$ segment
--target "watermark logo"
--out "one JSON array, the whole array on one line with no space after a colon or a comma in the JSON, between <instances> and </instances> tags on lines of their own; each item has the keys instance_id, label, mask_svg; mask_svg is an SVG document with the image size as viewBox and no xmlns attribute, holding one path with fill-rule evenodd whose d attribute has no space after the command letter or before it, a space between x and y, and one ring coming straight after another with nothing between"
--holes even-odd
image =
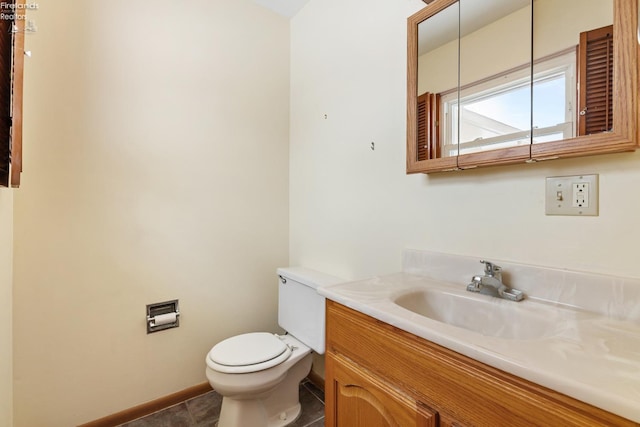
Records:
<instances>
[{"instance_id":1,"label":"watermark logo","mask_svg":"<svg viewBox=\"0 0 640 427\"><path fill-rule=\"evenodd\" d=\"M19 29L18 27L19 26L14 23L11 27L10 32L13 33L17 33L21 32L28 33L35 33L37 30L37 28L34 20L26 20L25 25L23 29Z\"/></svg>"},{"instance_id":2,"label":"watermark logo","mask_svg":"<svg viewBox=\"0 0 640 427\"><path fill-rule=\"evenodd\" d=\"M26 11L37 11L39 8L39 4L34 2L21 4L11 3L4 1L0 1L0 21L11 21L12 23L9 31L12 33L17 33L21 32L28 33L33 33L37 31L37 27L33 19L27 19ZM22 29L15 23L20 21L24 21L24 25Z\"/></svg>"}]
</instances>

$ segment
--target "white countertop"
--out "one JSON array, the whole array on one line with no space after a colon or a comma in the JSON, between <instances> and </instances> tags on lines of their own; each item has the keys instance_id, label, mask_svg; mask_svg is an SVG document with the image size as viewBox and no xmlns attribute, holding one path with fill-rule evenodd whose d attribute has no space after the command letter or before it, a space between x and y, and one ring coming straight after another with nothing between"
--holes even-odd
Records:
<instances>
[{"instance_id":1,"label":"white countertop","mask_svg":"<svg viewBox=\"0 0 640 427\"><path fill-rule=\"evenodd\" d=\"M533 298L519 302L514 302L466 292L466 283L454 283L408 273L398 273L391 275L321 287L317 291L325 297L384 322L494 367L575 398L636 422L640 422L640 323L636 319L620 320L593 311L558 306ZM536 338L503 338L485 335L425 317L401 307L393 302L397 297L425 288L456 294L468 294L496 305L509 304L509 309L540 309L549 313L561 312L553 331Z\"/></svg>"}]
</instances>

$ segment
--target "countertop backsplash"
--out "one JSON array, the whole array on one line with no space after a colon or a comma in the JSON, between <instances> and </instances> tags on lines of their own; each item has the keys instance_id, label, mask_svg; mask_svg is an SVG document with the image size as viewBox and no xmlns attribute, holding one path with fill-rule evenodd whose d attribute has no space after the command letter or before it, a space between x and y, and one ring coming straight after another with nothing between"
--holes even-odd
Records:
<instances>
[{"instance_id":1,"label":"countertop backsplash","mask_svg":"<svg viewBox=\"0 0 640 427\"><path fill-rule=\"evenodd\" d=\"M517 263L493 259L487 259L502 267L503 282L508 286L524 292L528 298L538 299L578 308L621 320L640 322L640 279L613 276ZM462 256L421 250L406 249L403 253L403 273L413 274L456 284L463 288L470 282L473 275L482 274L483 270L479 257Z\"/></svg>"}]
</instances>

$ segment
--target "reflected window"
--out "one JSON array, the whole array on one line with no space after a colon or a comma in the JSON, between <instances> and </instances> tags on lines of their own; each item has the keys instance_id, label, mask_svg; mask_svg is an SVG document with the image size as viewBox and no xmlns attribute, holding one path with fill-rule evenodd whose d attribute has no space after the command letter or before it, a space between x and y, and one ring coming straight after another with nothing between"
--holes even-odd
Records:
<instances>
[{"instance_id":1,"label":"reflected window","mask_svg":"<svg viewBox=\"0 0 640 427\"><path fill-rule=\"evenodd\" d=\"M444 122L442 139L444 155L466 154L530 144L532 121L531 111L533 106L533 143L550 141L573 137L575 133L575 69L576 59L575 48L536 62L534 66L533 80L533 104L531 99L531 68L529 64L466 86L461 88L458 102L458 91L452 91L442 94L441 106Z\"/></svg>"}]
</instances>

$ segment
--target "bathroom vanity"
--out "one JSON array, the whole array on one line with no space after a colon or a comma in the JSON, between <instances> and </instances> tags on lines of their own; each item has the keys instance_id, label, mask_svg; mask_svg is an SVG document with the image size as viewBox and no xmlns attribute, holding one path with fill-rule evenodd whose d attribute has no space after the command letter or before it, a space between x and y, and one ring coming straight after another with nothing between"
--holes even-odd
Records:
<instances>
[{"instance_id":1,"label":"bathroom vanity","mask_svg":"<svg viewBox=\"0 0 640 427\"><path fill-rule=\"evenodd\" d=\"M496 369L329 300L327 304L326 403L325 426L363 427L382 426L528 426L532 425L549 426L637 426L638 424L549 389Z\"/></svg>"},{"instance_id":2,"label":"bathroom vanity","mask_svg":"<svg viewBox=\"0 0 640 427\"><path fill-rule=\"evenodd\" d=\"M476 259L415 252L405 255L405 272L397 274L322 288L320 292L327 297L326 396L326 426L523 426L640 426L640 326L635 309L620 296L634 299L640 288L637 279L617 279L607 283L608 277L519 265L502 266L513 272L512 282L532 296L521 302L502 300L484 295L465 294L464 283L452 282L450 276L465 275L468 268L475 268ZM447 305L451 316L447 319L421 314L422 301L447 295L437 301L438 306ZM529 273L537 291L525 280L513 280L518 273ZM523 325L494 328L493 322L504 323L506 318ZM426 270L411 264L417 258L428 259ZM603 294L618 294L618 300L603 300ZM465 324L464 317L470 313L476 323ZM595 291L603 293L593 298L584 295Z\"/></svg>"}]
</instances>

